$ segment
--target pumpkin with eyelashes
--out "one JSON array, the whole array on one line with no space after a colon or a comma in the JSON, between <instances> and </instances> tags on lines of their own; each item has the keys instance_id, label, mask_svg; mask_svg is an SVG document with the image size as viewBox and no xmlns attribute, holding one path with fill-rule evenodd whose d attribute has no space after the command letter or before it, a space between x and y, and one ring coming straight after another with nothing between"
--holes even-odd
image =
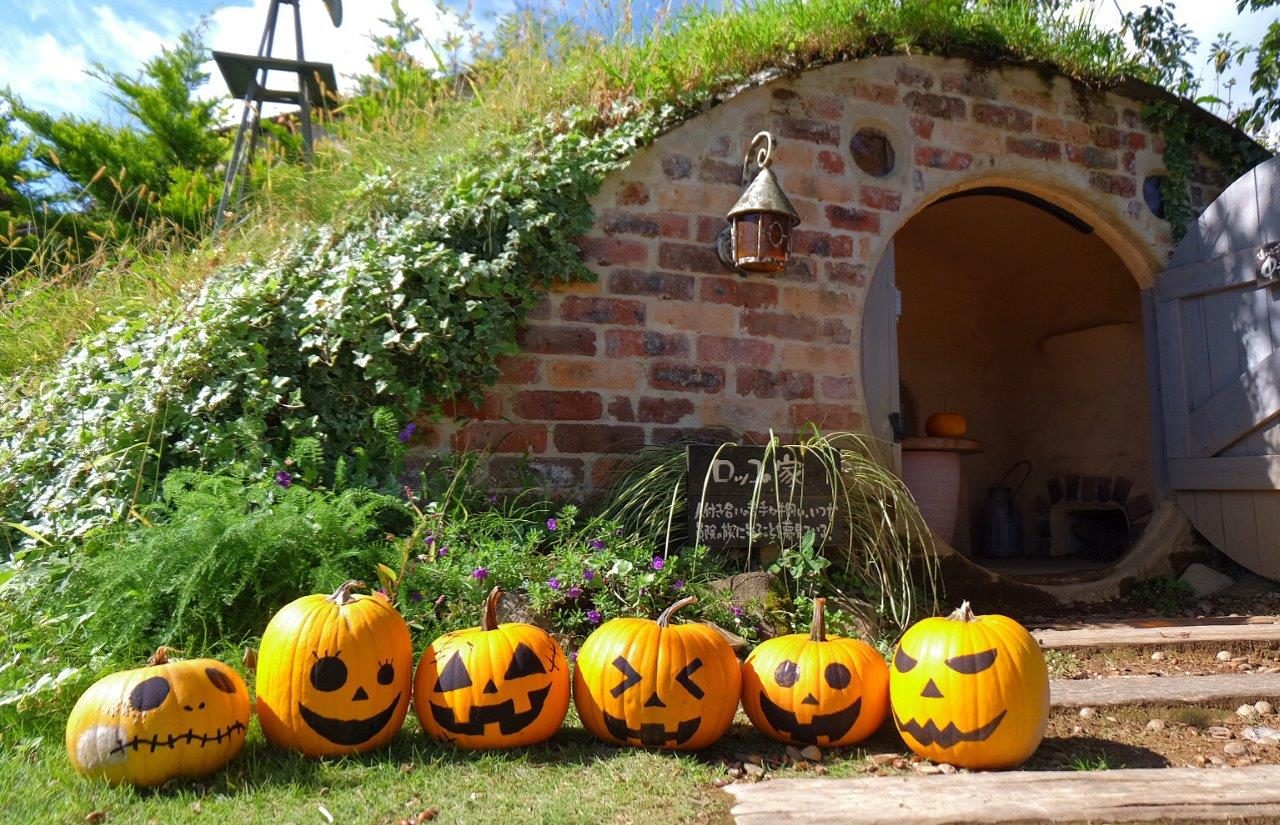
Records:
<instances>
[{"instance_id":1,"label":"pumpkin with eyelashes","mask_svg":"<svg viewBox=\"0 0 1280 825\"><path fill-rule=\"evenodd\" d=\"M731 648L715 629L703 624L670 624L674 612L697 601L693 596L674 603L654 621L640 618L614 618L595 630L580 648L574 675L574 701L583 724L598 738L615 744L695 751L716 742L729 727L737 708L741 677L738 662Z\"/></svg>"},{"instance_id":2,"label":"pumpkin with eyelashes","mask_svg":"<svg viewBox=\"0 0 1280 825\"><path fill-rule=\"evenodd\" d=\"M78 700L67 723L65 742L72 765L79 773L115 784L126 782L142 787L154 786L179 777L202 777L223 768L242 749L251 714L248 691L241 677L226 665L213 659L168 660L169 650L161 647L143 668L111 674L91 686Z\"/></svg>"},{"instance_id":3,"label":"pumpkin with eyelashes","mask_svg":"<svg viewBox=\"0 0 1280 825\"><path fill-rule=\"evenodd\" d=\"M258 652L257 707L264 734L272 743L313 757L364 752L388 743L401 727L409 706L412 663L412 652L408 626L392 605L382 597L351 593L364 583L348 580L331 597L320 594L303 597L282 608L268 624Z\"/></svg>"},{"instance_id":4,"label":"pumpkin with eyelashes","mask_svg":"<svg viewBox=\"0 0 1280 825\"><path fill-rule=\"evenodd\" d=\"M889 702L889 672L882 655L862 640L825 636L825 599L814 600L811 633L780 636L759 644L743 664L742 706L754 727L768 737L789 744L835 747L857 743L877 730L887 717Z\"/></svg>"},{"instance_id":5,"label":"pumpkin with eyelashes","mask_svg":"<svg viewBox=\"0 0 1280 825\"><path fill-rule=\"evenodd\" d=\"M890 672L890 697L895 723L907 746L924 758L971 769L997 769L1017 767L1031 755L1041 742L1047 723L1049 704L1048 672L1042 652L1032 636L1014 620L998 615L975 616L967 602L949 616L925 619L907 630L896 648Z\"/></svg>"},{"instance_id":6,"label":"pumpkin with eyelashes","mask_svg":"<svg viewBox=\"0 0 1280 825\"><path fill-rule=\"evenodd\" d=\"M481 626L443 634L423 652L414 681L414 707L424 731L437 740L452 742L463 748L508 748L530 745L546 740L560 728L568 710L570 690L568 664L560 647L546 631L526 623L497 623L497 606L503 592L495 586L486 600Z\"/></svg>"}]
</instances>

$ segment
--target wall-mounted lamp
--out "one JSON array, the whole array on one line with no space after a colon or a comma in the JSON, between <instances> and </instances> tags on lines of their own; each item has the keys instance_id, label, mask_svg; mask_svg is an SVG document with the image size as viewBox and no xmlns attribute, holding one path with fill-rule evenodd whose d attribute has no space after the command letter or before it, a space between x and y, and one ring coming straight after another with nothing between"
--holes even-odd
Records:
<instances>
[{"instance_id":1,"label":"wall-mounted lamp","mask_svg":"<svg viewBox=\"0 0 1280 825\"><path fill-rule=\"evenodd\" d=\"M780 187L770 167L775 140L769 132L764 131L755 135L743 159L742 183L745 188L739 200L727 214L730 224L717 237L717 253L722 264L740 274L781 272L786 267L792 231L800 222L800 217ZM756 164L760 170L748 186L747 181L752 151L756 151Z\"/></svg>"}]
</instances>

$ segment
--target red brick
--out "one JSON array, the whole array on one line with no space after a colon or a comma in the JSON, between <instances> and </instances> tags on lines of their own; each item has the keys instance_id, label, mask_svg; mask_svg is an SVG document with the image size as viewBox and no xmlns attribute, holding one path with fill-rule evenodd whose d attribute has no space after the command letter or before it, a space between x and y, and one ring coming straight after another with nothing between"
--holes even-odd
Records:
<instances>
[{"instance_id":1,"label":"red brick","mask_svg":"<svg viewBox=\"0 0 1280 825\"><path fill-rule=\"evenodd\" d=\"M645 305L639 301L614 298L588 297L569 295L564 298L560 308L560 318L565 321L600 324L635 325L645 324L646 316Z\"/></svg>"},{"instance_id":2,"label":"red brick","mask_svg":"<svg viewBox=\"0 0 1280 825\"><path fill-rule=\"evenodd\" d=\"M596 355L596 331L590 327L538 325L528 325L517 334L517 344L526 352L546 354Z\"/></svg>"},{"instance_id":3,"label":"red brick","mask_svg":"<svg viewBox=\"0 0 1280 825\"><path fill-rule=\"evenodd\" d=\"M608 405L608 413L615 420L621 422L635 422L635 415L631 398L624 396L616 396L611 399Z\"/></svg>"},{"instance_id":4,"label":"red brick","mask_svg":"<svg viewBox=\"0 0 1280 825\"><path fill-rule=\"evenodd\" d=\"M700 295L702 302L724 304L754 308L768 307L777 303L777 287L771 283L740 278L703 278L701 284Z\"/></svg>"},{"instance_id":5,"label":"red brick","mask_svg":"<svg viewBox=\"0 0 1280 825\"><path fill-rule=\"evenodd\" d=\"M644 205L650 202L650 194L648 189L643 183L636 181L622 183L616 199L618 206Z\"/></svg>"},{"instance_id":6,"label":"red brick","mask_svg":"<svg viewBox=\"0 0 1280 825\"><path fill-rule=\"evenodd\" d=\"M1069 145L1066 148L1067 159L1071 162L1090 168L1099 169L1117 169L1119 164L1117 157L1114 151L1091 146L1085 147Z\"/></svg>"},{"instance_id":7,"label":"red brick","mask_svg":"<svg viewBox=\"0 0 1280 825\"><path fill-rule=\"evenodd\" d=\"M803 316L786 313L765 312L746 310L740 320L743 331L752 335L768 338L780 338L804 341L815 341L821 337L821 325L818 319L808 316Z\"/></svg>"},{"instance_id":8,"label":"red brick","mask_svg":"<svg viewBox=\"0 0 1280 825\"><path fill-rule=\"evenodd\" d=\"M851 331L847 324L840 318L826 318L822 320L821 329L821 337L825 340L841 344L848 344L851 340Z\"/></svg>"},{"instance_id":9,"label":"red brick","mask_svg":"<svg viewBox=\"0 0 1280 825\"><path fill-rule=\"evenodd\" d=\"M646 263L648 249L646 244L637 241L614 238L588 237L577 240L584 261L601 266L626 265L642 265Z\"/></svg>"},{"instance_id":10,"label":"red brick","mask_svg":"<svg viewBox=\"0 0 1280 825\"><path fill-rule=\"evenodd\" d=\"M913 133L918 137L927 140L931 139L934 128L934 121L930 118L919 116L912 116L909 120Z\"/></svg>"},{"instance_id":11,"label":"red brick","mask_svg":"<svg viewBox=\"0 0 1280 825\"><path fill-rule=\"evenodd\" d=\"M562 453L630 453L644 445L644 429L638 426L595 424L559 424L554 427L553 440L556 449Z\"/></svg>"},{"instance_id":12,"label":"red brick","mask_svg":"<svg viewBox=\"0 0 1280 825\"><path fill-rule=\"evenodd\" d=\"M819 169L827 174L834 175L840 175L845 172L846 166L844 158L840 155L827 150L821 150L818 155L817 160Z\"/></svg>"},{"instance_id":13,"label":"red brick","mask_svg":"<svg viewBox=\"0 0 1280 825\"><path fill-rule=\"evenodd\" d=\"M1127 198L1135 197L1137 188L1135 179L1124 175L1115 175L1104 172L1093 172L1090 176L1090 186L1101 192Z\"/></svg>"},{"instance_id":14,"label":"red brick","mask_svg":"<svg viewBox=\"0 0 1280 825\"><path fill-rule=\"evenodd\" d=\"M942 90L954 94L960 94L970 97L992 99L997 98L996 84L987 73L976 71L970 71L965 73L949 72L944 72L942 76Z\"/></svg>"},{"instance_id":15,"label":"red brick","mask_svg":"<svg viewBox=\"0 0 1280 825\"><path fill-rule=\"evenodd\" d=\"M906 65L899 65L896 74L896 81L899 85L912 86L931 90L935 82L933 74L924 69Z\"/></svg>"},{"instance_id":16,"label":"red brick","mask_svg":"<svg viewBox=\"0 0 1280 825\"><path fill-rule=\"evenodd\" d=\"M838 145L840 141L840 127L836 124L811 119L788 117L779 117L777 123L780 137L788 139L805 141L823 145Z\"/></svg>"},{"instance_id":17,"label":"red brick","mask_svg":"<svg viewBox=\"0 0 1280 825\"><path fill-rule=\"evenodd\" d=\"M1029 158L1049 160L1062 160L1062 148L1060 143L1034 138L1020 138L1010 136L1006 141L1007 149L1014 154Z\"/></svg>"},{"instance_id":18,"label":"red brick","mask_svg":"<svg viewBox=\"0 0 1280 825\"><path fill-rule=\"evenodd\" d=\"M811 422L824 432L843 431L858 431L861 427L861 417L849 406L837 404L809 404L794 404L790 409L790 419L792 426L800 428Z\"/></svg>"},{"instance_id":19,"label":"red brick","mask_svg":"<svg viewBox=\"0 0 1280 825\"><path fill-rule=\"evenodd\" d=\"M654 296L669 300L691 300L694 295L695 280L694 276L656 271L634 270L615 270L608 275L608 292L619 295L643 295Z\"/></svg>"},{"instance_id":20,"label":"red brick","mask_svg":"<svg viewBox=\"0 0 1280 825\"><path fill-rule=\"evenodd\" d=\"M1026 132L1032 129L1034 121L1033 115L1029 111L1012 107L979 102L974 104L972 111L974 120L989 126L1009 131Z\"/></svg>"},{"instance_id":21,"label":"red brick","mask_svg":"<svg viewBox=\"0 0 1280 825\"><path fill-rule=\"evenodd\" d=\"M973 162L972 154L924 146L915 148L914 159L917 165L954 171L962 171L968 168Z\"/></svg>"},{"instance_id":22,"label":"red brick","mask_svg":"<svg viewBox=\"0 0 1280 825\"><path fill-rule=\"evenodd\" d=\"M703 363L768 366L772 361L776 349L770 341L738 337L728 337L700 335L697 340L697 359Z\"/></svg>"},{"instance_id":23,"label":"red brick","mask_svg":"<svg viewBox=\"0 0 1280 825\"><path fill-rule=\"evenodd\" d=\"M661 162L664 174L668 179L675 180L685 179L691 176L693 168L693 160L687 156L679 154L664 155Z\"/></svg>"},{"instance_id":24,"label":"red brick","mask_svg":"<svg viewBox=\"0 0 1280 825\"><path fill-rule=\"evenodd\" d=\"M1035 121L1035 133L1052 140L1080 143L1090 142L1092 134L1088 125L1077 121L1070 121L1052 117L1038 116Z\"/></svg>"},{"instance_id":25,"label":"red brick","mask_svg":"<svg viewBox=\"0 0 1280 825\"><path fill-rule=\"evenodd\" d=\"M499 382L505 384L519 385L536 383L540 376L540 361L534 358L515 356L500 356L494 361L499 370Z\"/></svg>"},{"instance_id":26,"label":"red brick","mask_svg":"<svg viewBox=\"0 0 1280 825\"><path fill-rule=\"evenodd\" d=\"M1125 144L1129 150L1138 151L1145 149L1147 145L1147 136L1139 132L1130 132L1126 137Z\"/></svg>"},{"instance_id":27,"label":"red brick","mask_svg":"<svg viewBox=\"0 0 1280 825\"><path fill-rule=\"evenodd\" d=\"M941 95L921 92L910 92L902 98L907 107L918 114L926 115L934 118L952 121L964 120L966 111L966 105L963 99Z\"/></svg>"},{"instance_id":28,"label":"red brick","mask_svg":"<svg viewBox=\"0 0 1280 825\"><path fill-rule=\"evenodd\" d=\"M1122 165L1125 171L1136 176L1136 153L1133 151L1125 151L1122 157Z\"/></svg>"},{"instance_id":29,"label":"red brick","mask_svg":"<svg viewBox=\"0 0 1280 825\"><path fill-rule=\"evenodd\" d=\"M1152 148L1154 152L1160 155L1164 155L1166 148L1166 142L1162 136L1157 135L1152 138Z\"/></svg>"},{"instance_id":30,"label":"red brick","mask_svg":"<svg viewBox=\"0 0 1280 825\"><path fill-rule=\"evenodd\" d=\"M736 440L736 434L723 427L655 427L652 432L652 443L657 447L675 442L712 444L729 442Z\"/></svg>"},{"instance_id":31,"label":"red brick","mask_svg":"<svg viewBox=\"0 0 1280 825\"><path fill-rule=\"evenodd\" d=\"M690 347L688 338L681 334L672 334L653 331L629 330L609 330L605 332L606 354L608 358L650 357L686 357L689 353Z\"/></svg>"},{"instance_id":32,"label":"red brick","mask_svg":"<svg viewBox=\"0 0 1280 825\"><path fill-rule=\"evenodd\" d=\"M1117 126L1119 122L1119 113L1115 107L1098 102L1102 99L1100 94L1094 97L1078 96L1073 100L1068 100L1065 108L1066 114L1077 117L1082 120L1113 126Z\"/></svg>"},{"instance_id":33,"label":"red brick","mask_svg":"<svg viewBox=\"0 0 1280 825\"><path fill-rule=\"evenodd\" d=\"M710 246L673 243L661 243L659 249L659 265L662 269L686 272L695 272L713 274L725 273L725 268L720 262L714 249Z\"/></svg>"},{"instance_id":34,"label":"red brick","mask_svg":"<svg viewBox=\"0 0 1280 825\"><path fill-rule=\"evenodd\" d=\"M687 216L667 213L653 213L618 211L608 211L603 216L603 231L609 235L633 235L645 237L670 237L684 239L689 237L689 220Z\"/></svg>"},{"instance_id":35,"label":"red brick","mask_svg":"<svg viewBox=\"0 0 1280 825\"><path fill-rule=\"evenodd\" d=\"M850 263L839 261L833 261L825 263L826 277L829 282L856 286L860 287L865 284L867 271L864 265Z\"/></svg>"},{"instance_id":36,"label":"red brick","mask_svg":"<svg viewBox=\"0 0 1280 825\"><path fill-rule=\"evenodd\" d=\"M547 428L540 424L513 424L501 422L482 422L471 424L454 434L452 441L453 450L459 452L470 450L486 452L504 453L545 452L547 445Z\"/></svg>"},{"instance_id":37,"label":"red brick","mask_svg":"<svg viewBox=\"0 0 1280 825\"><path fill-rule=\"evenodd\" d=\"M797 229L793 232L791 249L794 254L828 257L847 258L853 256L853 239L847 236L840 235L834 236L828 233Z\"/></svg>"},{"instance_id":38,"label":"red brick","mask_svg":"<svg viewBox=\"0 0 1280 825\"><path fill-rule=\"evenodd\" d=\"M813 260L802 255L792 254L789 259L785 270L781 273L773 276L774 280L796 282L811 282L816 279L815 270L816 265Z\"/></svg>"},{"instance_id":39,"label":"red brick","mask_svg":"<svg viewBox=\"0 0 1280 825\"><path fill-rule=\"evenodd\" d=\"M822 120L833 121L838 121L842 119L844 114L844 105L842 100L835 96L815 94L810 93L804 97L806 109L811 116Z\"/></svg>"},{"instance_id":40,"label":"red brick","mask_svg":"<svg viewBox=\"0 0 1280 825\"><path fill-rule=\"evenodd\" d=\"M590 463L589 477L592 488L597 490L606 488L616 480L620 473L634 465L634 458L630 456L601 456Z\"/></svg>"},{"instance_id":41,"label":"red brick","mask_svg":"<svg viewBox=\"0 0 1280 825\"><path fill-rule=\"evenodd\" d=\"M521 418L532 421L563 420L598 420L603 412L603 403L599 394L592 392L570 391L552 391L533 390L519 392L515 397L514 406L515 413Z\"/></svg>"},{"instance_id":42,"label":"red brick","mask_svg":"<svg viewBox=\"0 0 1280 825\"><path fill-rule=\"evenodd\" d=\"M1013 88L1010 94L1013 101L1019 105L1032 107L1045 111L1054 111L1054 105L1052 96L1048 91Z\"/></svg>"},{"instance_id":43,"label":"red brick","mask_svg":"<svg viewBox=\"0 0 1280 825\"><path fill-rule=\"evenodd\" d=\"M660 363L650 367L649 383L654 389L687 392L719 393L725 385L725 369L717 367L707 367L688 364Z\"/></svg>"},{"instance_id":44,"label":"red brick","mask_svg":"<svg viewBox=\"0 0 1280 825\"><path fill-rule=\"evenodd\" d=\"M695 239L699 244L714 244L720 232L730 226L724 214L715 216L699 216L697 220Z\"/></svg>"},{"instance_id":45,"label":"red brick","mask_svg":"<svg viewBox=\"0 0 1280 825\"><path fill-rule=\"evenodd\" d=\"M498 420L501 416L504 398L496 393L483 393L479 406L469 399L454 399L445 401L441 405L442 414L451 418L484 421Z\"/></svg>"},{"instance_id":46,"label":"red brick","mask_svg":"<svg viewBox=\"0 0 1280 825\"><path fill-rule=\"evenodd\" d=\"M742 185L742 172L740 164L712 158L705 158L698 165L698 180L703 183L718 184L727 184L737 186Z\"/></svg>"},{"instance_id":47,"label":"red brick","mask_svg":"<svg viewBox=\"0 0 1280 825\"><path fill-rule=\"evenodd\" d=\"M806 399L812 398L814 394L814 379L811 374L789 371L775 372L759 369L739 367L736 376L736 391L738 395L749 395L761 398L774 398L780 396L787 400Z\"/></svg>"},{"instance_id":48,"label":"red brick","mask_svg":"<svg viewBox=\"0 0 1280 825\"><path fill-rule=\"evenodd\" d=\"M860 204L870 208L896 212L900 210L902 197L899 191L871 186L862 186L860 192ZM851 250L849 256L853 255Z\"/></svg>"},{"instance_id":49,"label":"red brick","mask_svg":"<svg viewBox=\"0 0 1280 825\"><path fill-rule=\"evenodd\" d=\"M840 84L839 90L859 99L883 105L896 105L898 101L898 90L896 86L869 82L858 79L852 79Z\"/></svg>"},{"instance_id":50,"label":"red brick","mask_svg":"<svg viewBox=\"0 0 1280 825\"><path fill-rule=\"evenodd\" d=\"M829 400L847 400L856 398L856 389L852 378L845 376L821 376L820 381L820 391L823 398Z\"/></svg>"},{"instance_id":51,"label":"red brick","mask_svg":"<svg viewBox=\"0 0 1280 825\"><path fill-rule=\"evenodd\" d=\"M648 423L673 424L678 423L681 419L694 412L695 406L689 398L668 398L646 397L640 399L638 407L640 421Z\"/></svg>"},{"instance_id":52,"label":"red brick","mask_svg":"<svg viewBox=\"0 0 1280 825\"><path fill-rule=\"evenodd\" d=\"M1093 143L1097 146L1104 148L1118 148L1126 143L1127 139L1127 133L1121 130L1102 125L1096 125L1092 127Z\"/></svg>"},{"instance_id":53,"label":"red brick","mask_svg":"<svg viewBox=\"0 0 1280 825\"><path fill-rule=\"evenodd\" d=\"M542 295L538 301L525 315L526 320L549 320L552 316L551 310L552 304L550 295Z\"/></svg>"},{"instance_id":54,"label":"red brick","mask_svg":"<svg viewBox=\"0 0 1280 825\"><path fill-rule=\"evenodd\" d=\"M835 204L830 204L825 207L825 212L829 225L834 228L857 232L879 233L880 229L880 216L875 213L857 209L851 209Z\"/></svg>"}]
</instances>

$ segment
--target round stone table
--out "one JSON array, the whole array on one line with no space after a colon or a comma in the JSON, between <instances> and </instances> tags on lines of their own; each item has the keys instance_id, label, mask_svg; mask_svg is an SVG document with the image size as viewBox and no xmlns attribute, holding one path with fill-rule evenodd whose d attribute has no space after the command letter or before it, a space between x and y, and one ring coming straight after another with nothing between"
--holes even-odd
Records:
<instances>
[{"instance_id":1,"label":"round stone table","mask_svg":"<svg viewBox=\"0 0 1280 825\"><path fill-rule=\"evenodd\" d=\"M904 483L915 499L926 523L936 535L948 544L953 544L957 514L960 503L960 456L982 452L983 446L980 441L962 438L908 437L902 441L902 463Z\"/></svg>"}]
</instances>

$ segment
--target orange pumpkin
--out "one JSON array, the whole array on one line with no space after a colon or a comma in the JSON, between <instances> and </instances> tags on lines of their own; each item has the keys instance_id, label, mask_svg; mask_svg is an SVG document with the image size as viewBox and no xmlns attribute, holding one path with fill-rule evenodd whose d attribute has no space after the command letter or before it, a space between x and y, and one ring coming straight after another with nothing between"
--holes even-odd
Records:
<instances>
[{"instance_id":1,"label":"orange pumpkin","mask_svg":"<svg viewBox=\"0 0 1280 825\"><path fill-rule=\"evenodd\" d=\"M930 415L925 422L925 434L931 437L959 439L964 437L967 432L967 421L961 414L950 412L937 412Z\"/></svg>"},{"instance_id":2,"label":"orange pumpkin","mask_svg":"<svg viewBox=\"0 0 1280 825\"><path fill-rule=\"evenodd\" d=\"M155 786L177 777L202 777L223 768L242 748L250 719L249 693L241 677L227 665L212 659L169 661L168 649L161 647L143 668L110 674L92 685L78 700L67 722L65 742L70 761L77 772L115 784L126 782L143 787Z\"/></svg>"},{"instance_id":3,"label":"orange pumpkin","mask_svg":"<svg viewBox=\"0 0 1280 825\"><path fill-rule=\"evenodd\" d=\"M560 646L542 629L526 623L497 624L497 607L502 591L495 586L486 600L481 626L447 633L435 640L422 655L414 681L414 708L425 732L439 740L452 742L464 748L508 748L544 742L561 727L569 705L570 683L568 665Z\"/></svg>"},{"instance_id":4,"label":"orange pumpkin","mask_svg":"<svg viewBox=\"0 0 1280 825\"><path fill-rule=\"evenodd\" d=\"M908 746L923 758L972 769L1013 768L1025 761L1037 749L1046 728L1049 706L1049 679L1044 657L1034 638L1014 620L1000 615L975 616L967 602L948 617L926 618L909 628L897 646L890 675L890 698L896 726Z\"/></svg>"},{"instance_id":5,"label":"orange pumpkin","mask_svg":"<svg viewBox=\"0 0 1280 825\"><path fill-rule=\"evenodd\" d=\"M350 754L371 750L389 742L401 727L410 702L412 652L409 631L404 619L384 597L352 594L352 590L365 584L349 580L330 596L319 594L302 597L281 609L266 626L258 654L257 711L265 736L274 744L314 756Z\"/></svg>"},{"instance_id":6,"label":"orange pumpkin","mask_svg":"<svg viewBox=\"0 0 1280 825\"><path fill-rule=\"evenodd\" d=\"M885 720L889 707L889 670L881 654L862 640L825 636L825 598L814 599L811 633L780 636L759 644L743 664L742 706L755 728L768 737L788 744L838 746L853 744L871 735Z\"/></svg>"},{"instance_id":7,"label":"orange pumpkin","mask_svg":"<svg viewBox=\"0 0 1280 825\"><path fill-rule=\"evenodd\" d=\"M669 624L674 612L697 601L693 596L674 603L654 621L640 618L615 618L592 632L580 649L574 676L574 701L583 724L597 737L609 743L667 749L696 750L712 744L726 732L737 709L741 677L738 662L730 646L715 629L704 624Z\"/></svg>"}]
</instances>

